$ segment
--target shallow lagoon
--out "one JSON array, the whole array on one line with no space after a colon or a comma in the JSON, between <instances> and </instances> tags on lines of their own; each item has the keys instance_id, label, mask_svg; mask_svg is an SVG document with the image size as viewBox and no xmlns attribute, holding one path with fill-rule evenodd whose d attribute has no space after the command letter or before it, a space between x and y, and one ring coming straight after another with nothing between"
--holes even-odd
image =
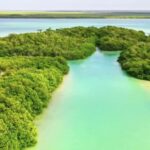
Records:
<instances>
[{"instance_id":1,"label":"shallow lagoon","mask_svg":"<svg viewBox=\"0 0 150 150\"><path fill-rule=\"evenodd\" d=\"M85 60L69 62L70 68L70 73L65 78L63 83L54 94L53 98L44 114L40 116L41 120L37 124L39 127L39 142L33 150L42 150L40 149L49 150L144 150L149 150L150 148L150 92L143 87L138 80L128 77L120 68L119 64L116 62L118 55L117 53L105 53L97 51L92 56Z\"/></svg>"},{"instance_id":2,"label":"shallow lagoon","mask_svg":"<svg viewBox=\"0 0 150 150\"><path fill-rule=\"evenodd\" d=\"M39 143L31 150L150 150L150 97L149 82L145 82L137 80L126 75L121 69L117 62L117 58L119 54L115 52L111 53L105 52L100 52L98 49L92 56L84 60L72 61L69 62L70 68L69 74L65 77L63 82L54 94L49 106L39 118L36 123L39 130ZM131 28L145 31L146 33L150 33L150 20L141 19L143 20L115 19L0 19L0 36L8 35L10 33L18 33L35 31L39 29L45 29L49 27L54 29L59 28L77 26L95 26L99 27L107 25L113 25Z\"/></svg>"}]
</instances>

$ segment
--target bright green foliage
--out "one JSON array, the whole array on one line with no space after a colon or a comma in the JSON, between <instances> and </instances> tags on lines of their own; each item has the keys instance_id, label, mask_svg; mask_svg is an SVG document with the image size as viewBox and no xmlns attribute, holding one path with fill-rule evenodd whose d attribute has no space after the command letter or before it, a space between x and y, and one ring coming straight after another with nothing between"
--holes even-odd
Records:
<instances>
[{"instance_id":1,"label":"bright green foliage","mask_svg":"<svg viewBox=\"0 0 150 150\"><path fill-rule=\"evenodd\" d=\"M31 57L26 57L16 56L18 57L12 56L14 57L1 57L0 60L0 71L4 72L6 71L8 72L10 70L17 70L21 68L30 68L45 69L49 69L53 67L55 67L59 69L64 73L66 74L68 71L67 63L65 59L62 57L35 57L29 56Z\"/></svg>"},{"instance_id":2,"label":"bright green foliage","mask_svg":"<svg viewBox=\"0 0 150 150\"><path fill-rule=\"evenodd\" d=\"M0 148L7 150L20 150L30 146L33 146L36 142L36 137L37 133L36 128L33 122L34 117L41 113L42 111L47 105L52 93L60 83L64 74L68 73L68 67L65 60L60 57L53 58L49 57L2 57L0 60L0 67L2 72L3 70L3 74L0 80L0 138Z\"/></svg>"},{"instance_id":3,"label":"bright green foliage","mask_svg":"<svg viewBox=\"0 0 150 150\"><path fill-rule=\"evenodd\" d=\"M11 98L7 97L7 95L1 93L0 98L0 103L1 111L0 116L1 124L0 139L2 139L0 143L0 147L5 150L5 149L8 150L12 149L13 150L19 150L29 146L31 146L36 143L36 136L37 134L36 129L32 122L33 120L32 116L29 114L27 110L23 107L21 103L17 102L15 98ZM1 89L4 90L6 89Z\"/></svg>"}]
</instances>

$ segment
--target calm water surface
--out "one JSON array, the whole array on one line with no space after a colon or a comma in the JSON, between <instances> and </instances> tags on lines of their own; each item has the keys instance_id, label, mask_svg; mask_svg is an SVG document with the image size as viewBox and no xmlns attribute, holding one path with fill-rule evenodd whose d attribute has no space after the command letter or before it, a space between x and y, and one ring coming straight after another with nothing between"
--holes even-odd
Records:
<instances>
[{"instance_id":1,"label":"calm water surface","mask_svg":"<svg viewBox=\"0 0 150 150\"><path fill-rule=\"evenodd\" d=\"M10 33L16 33L29 32L36 31L40 29L43 29L52 28L52 29L69 27L80 26L86 26L84 27L91 26L100 27L108 25L113 25L122 27L126 27L138 30L143 30L148 33L150 33L150 19L0 19L0 36L4 36L9 34Z\"/></svg>"},{"instance_id":2,"label":"calm water surface","mask_svg":"<svg viewBox=\"0 0 150 150\"><path fill-rule=\"evenodd\" d=\"M72 61L69 62L70 70L69 74L64 79L64 81L54 94L49 106L41 116L39 120L36 123L39 130L38 144L30 150L150 150L150 91L145 88L141 82L128 76L121 70L117 60L119 53L115 52L102 52L97 50L92 56L84 60ZM34 31L38 29L44 29L49 27L54 28L58 28L76 26L96 26L98 27L108 25L113 25L127 27L145 31L146 33L150 33L150 20L134 20L112 19L41 19L0 19L0 35L3 36L13 32L16 33Z\"/></svg>"},{"instance_id":3,"label":"calm water surface","mask_svg":"<svg viewBox=\"0 0 150 150\"><path fill-rule=\"evenodd\" d=\"M39 144L31 150L104 150L150 150L150 92L144 89L137 80L129 77L122 72L118 63L116 62L118 55L117 53L105 53L97 51L92 56L85 60L69 62L70 68L70 73L65 77L64 82L54 94L53 98L48 108L41 117L42 118L37 124L39 128Z\"/></svg>"}]
</instances>

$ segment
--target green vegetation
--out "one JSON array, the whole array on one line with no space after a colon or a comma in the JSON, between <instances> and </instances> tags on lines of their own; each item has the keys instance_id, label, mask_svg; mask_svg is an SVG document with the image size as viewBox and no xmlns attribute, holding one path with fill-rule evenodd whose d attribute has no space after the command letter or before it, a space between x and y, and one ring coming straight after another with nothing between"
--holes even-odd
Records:
<instances>
[{"instance_id":1,"label":"green vegetation","mask_svg":"<svg viewBox=\"0 0 150 150\"><path fill-rule=\"evenodd\" d=\"M133 12L123 11L125 12L117 11L98 11L52 11L54 12L46 11L0 11L0 18L126 18L140 18L138 19L146 18L150 18L150 12Z\"/></svg>"},{"instance_id":2,"label":"green vegetation","mask_svg":"<svg viewBox=\"0 0 150 150\"><path fill-rule=\"evenodd\" d=\"M94 51L95 51L95 47L94 42L92 38L85 38L79 37L81 38L76 38L68 36L64 36L55 32L50 29L47 30L43 32L31 33L22 34L16 35L18 34L12 34L9 36L5 38L1 38L0 41L0 56L13 56L17 55L26 56L54 56L52 57L58 56L62 56L68 59L79 59L84 58L88 56Z\"/></svg>"},{"instance_id":3,"label":"green vegetation","mask_svg":"<svg viewBox=\"0 0 150 150\"><path fill-rule=\"evenodd\" d=\"M69 69L66 60L82 59L92 54L95 50L96 46L103 50L113 51L122 50L119 61L123 69L125 70L131 75L141 79L150 80L150 37L145 35L142 31L138 31L116 27L109 26L101 28L89 27L78 27L54 30L48 29L45 31L40 31L36 33L12 34L7 37L0 38L0 112L0 149L7 150L21 150L34 145L37 141L36 140L37 133L34 121L37 115L41 114L43 110L47 105L52 95L52 93L62 81L64 75L67 74Z\"/></svg>"},{"instance_id":4,"label":"green vegetation","mask_svg":"<svg viewBox=\"0 0 150 150\"><path fill-rule=\"evenodd\" d=\"M106 27L104 27L99 29L97 41L97 45L100 49L108 51L116 51L125 50L139 42L145 42L147 38L143 31L137 31L129 29L122 28L110 26Z\"/></svg>"},{"instance_id":5,"label":"green vegetation","mask_svg":"<svg viewBox=\"0 0 150 150\"><path fill-rule=\"evenodd\" d=\"M69 69L67 64L66 59L70 60L77 59L85 58L91 54L95 51L95 42L92 37L89 38L65 36L50 29L43 32L20 34L12 34L7 37L0 38L0 89L0 112L0 149L7 150L21 150L34 145L37 141L36 140L37 133L36 128L34 124L34 120L37 115L41 114L43 110L47 105L51 97L52 93L62 81L63 77L67 73Z\"/></svg>"},{"instance_id":6,"label":"green vegetation","mask_svg":"<svg viewBox=\"0 0 150 150\"><path fill-rule=\"evenodd\" d=\"M150 43L148 42L146 43L138 43L138 44L131 47L125 51L122 52L119 58L119 61L122 67L126 72L132 76L137 78L146 80L150 80Z\"/></svg>"},{"instance_id":7,"label":"green vegetation","mask_svg":"<svg viewBox=\"0 0 150 150\"><path fill-rule=\"evenodd\" d=\"M0 80L0 109L1 107L0 120L1 124L0 125L0 147L4 150L20 150L33 145L36 143L36 137L37 133L35 125L33 124L33 120L36 116L42 112L42 111L47 105L52 93L62 80L63 75L68 72L68 67L65 60L61 57L52 58L52 57L5 57L0 59L0 67L3 74Z\"/></svg>"},{"instance_id":8,"label":"green vegetation","mask_svg":"<svg viewBox=\"0 0 150 150\"><path fill-rule=\"evenodd\" d=\"M93 39L94 42L95 40L95 45L101 49L101 50L108 51L116 51L125 50L139 42L145 42L147 41L147 37L143 31L136 31L131 29L127 29L119 27L110 26L106 26L106 27L99 28L93 27L86 27L88 28L82 27L78 27L62 29L57 29L56 32L62 34L66 36L76 37L79 38L81 37Z\"/></svg>"}]
</instances>

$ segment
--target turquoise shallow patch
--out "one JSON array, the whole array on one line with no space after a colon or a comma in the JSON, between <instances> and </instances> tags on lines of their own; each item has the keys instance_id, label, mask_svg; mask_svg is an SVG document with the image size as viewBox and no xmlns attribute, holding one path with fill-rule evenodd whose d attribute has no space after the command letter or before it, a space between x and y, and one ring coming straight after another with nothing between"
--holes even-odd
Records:
<instances>
[{"instance_id":1,"label":"turquoise shallow patch","mask_svg":"<svg viewBox=\"0 0 150 150\"><path fill-rule=\"evenodd\" d=\"M69 62L70 68L70 73L65 78L63 83L55 93L49 107L41 117L41 120L37 123L39 127L39 142L33 150L42 150L40 149L49 150L144 150L149 150L150 148L150 93L141 86L138 80L132 78L123 73L117 61L118 53L111 53L105 52L105 53L97 51L92 56L85 60L73 61Z\"/></svg>"}]
</instances>

